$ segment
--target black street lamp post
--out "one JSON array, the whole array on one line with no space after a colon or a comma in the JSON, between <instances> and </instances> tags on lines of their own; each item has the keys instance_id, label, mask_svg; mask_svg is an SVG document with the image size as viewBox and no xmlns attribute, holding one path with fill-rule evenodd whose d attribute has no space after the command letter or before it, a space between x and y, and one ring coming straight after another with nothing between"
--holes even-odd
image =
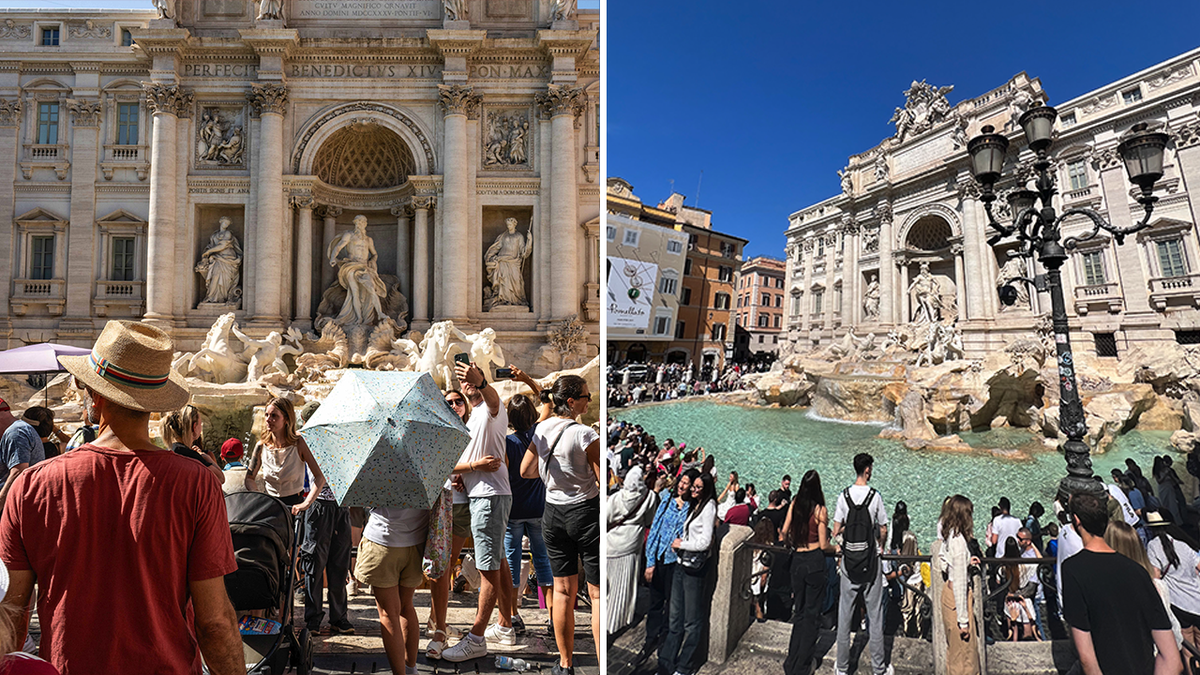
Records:
<instances>
[{"instance_id":1,"label":"black street lamp post","mask_svg":"<svg viewBox=\"0 0 1200 675\"><path fill-rule=\"evenodd\" d=\"M1059 427L1067 437L1062 447L1067 465L1067 475L1060 482L1057 495L1065 501L1070 495L1082 492L1098 493L1104 489L1093 479L1089 448L1083 440L1086 433L1085 415L1077 387L1060 269L1068 258L1068 251L1081 242L1095 237L1101 229L1110 233L1117 244L1122 244L1125 236L1146 228L1157 198L1152 194L1155 182L1163 176L1163 156L1168 137L1165 133L1148 131L1145 124L1135 125L1118 146L1130 180L1142 189L1138 201L1146 211L1143 220L1128 228L1114 227L1091 209L1067 209L1058 217L1051 200L1057 191L1049 172L1051 163L1048 157L1057 110L1048 106L1038 106L1024 113L1019 121L1031 150L1035 152L1036 190L1018 189L1007 195L1014 219L1010 225L999 224L993 216L992 205L996 198L993 188L1001 176L1009 141L990 126L983 126L981 134L968 143L972 173L981 186L981 195L990 225L997 233L987 240L992 247L1006 237L1015 236L1019 246L1016 256L1031 258L1035 255L1046 270L1046 287L1051 295L1053 328L1059 374ZM1060 240L1063 220L1075 214L1092 220L1093 228L1082 235ZM1016 290L1007 284L999 289L1001 301L1011 305L1017 298Z\"/></svg>"}]
</instances>

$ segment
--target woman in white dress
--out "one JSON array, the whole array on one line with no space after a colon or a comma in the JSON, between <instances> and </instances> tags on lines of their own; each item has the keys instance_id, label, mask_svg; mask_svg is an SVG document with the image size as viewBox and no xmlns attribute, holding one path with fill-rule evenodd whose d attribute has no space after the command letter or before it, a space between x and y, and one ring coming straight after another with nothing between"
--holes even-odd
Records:
<instances>
[{"instance_id":1,"label":"woman in white dress","mask_svg":"<svg viewBox=\"0 0 1200 675\"><path fill-rule=\"evenodd\" d=\"M609 496L607 504L607 561L606 574L608 581L608 633L612 635L633 622L636 593L641 571L643 545L646 532L656 513L658 502L657 496L649 490L641 467L634 467L627 473L621 490Z\"/></svg>"}]
</instances>

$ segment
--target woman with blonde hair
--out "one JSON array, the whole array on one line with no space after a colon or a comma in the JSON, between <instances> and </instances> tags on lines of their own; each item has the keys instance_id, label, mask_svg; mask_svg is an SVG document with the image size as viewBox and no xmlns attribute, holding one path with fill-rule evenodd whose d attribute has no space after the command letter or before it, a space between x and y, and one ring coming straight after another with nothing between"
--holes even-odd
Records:
<instances>
[{"instance_id":1,"label":"woman with blonde hair","mask_svg":"<svg viewBox=\"0 0 1200 675\"><path fill-rule=\"evenodd\" d=\"M1104 535L1105 542L1117 552L1129 558L1143 567L1151 577L1153 583L1161 598L1170 620L1177 647L1182 647L1182 633L1180 624L1177 618L1170 608L1170 598L1167 586L1151 563L1137 531L1131 526L1123 521L1115 521L1109 523Z\"/></svg>"},{"instance_id":2,"label":"woman with blonde hair","mask_svg":"<svg viewBox=\"0 0 1200 675\"><path fill-rule=\"evenodd\" d=\"M266 493L278 498L291 507L293 515L298 515L311 507L326 483L325 477L310 451L305 441L296 431L295 411L292 402L284 398L274 398L267 404L265 418L266 430L255 447L246 478L247 489L255 489L254 484L261 473ZM314 478L315 484L310 486L306 497L302 497L306 465Z\"/></svg>"},{"instance_id":3,"label":"woman with blonde hair","mask_svg":"<svg viewBox=\"0 0 1200 675\"><path fill-rule=\"evenodd\" d=\"M172 452L195 460L204 464L219 481L224 482L224 474L220 466L209 457L200 447L199 442L202 430L202 421L198 408L189 404L180 409L166 414L160 422L160 433L164 441Z\"/></svg>"},{"instance_id":4,"label":"woman with blonde hair","mask_svg":"<svg viewBox=\"0 0 1200 675\"><path fill-rule=\"evenodd\" d=\"M940 519L940 532L943 542L939 555L933 561L945 584L941 594L942 615L947 643L947 675L978 675L981 671L978 648L979 637L973 610L974 597L970 584L970 567L979 564L979 559L971 555L968 540L973 538L973 505L969 499L961 495L954 495L944 503Z\"/></svg>"}]
</instances>

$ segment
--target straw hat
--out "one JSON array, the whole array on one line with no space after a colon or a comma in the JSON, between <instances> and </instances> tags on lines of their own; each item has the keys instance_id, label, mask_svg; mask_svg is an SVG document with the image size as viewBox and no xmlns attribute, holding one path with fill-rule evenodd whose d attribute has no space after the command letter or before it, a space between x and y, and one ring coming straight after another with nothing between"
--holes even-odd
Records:
<instances>
[{"instance_id":1,"label":"straw hat","mask_svg":"<svg viewBox=\"0 0 1200 675\"><path fill-rule=\"evenodd\" d=\"M113 320L107 323L88 356L59 356L59 363L82 383L104 398L126 408L146 412L163 412L177 409L186 404L190 397L181 377L171 370L173 347L170 337L160 329L145 323Z\"/></svg>"}]
</instances>

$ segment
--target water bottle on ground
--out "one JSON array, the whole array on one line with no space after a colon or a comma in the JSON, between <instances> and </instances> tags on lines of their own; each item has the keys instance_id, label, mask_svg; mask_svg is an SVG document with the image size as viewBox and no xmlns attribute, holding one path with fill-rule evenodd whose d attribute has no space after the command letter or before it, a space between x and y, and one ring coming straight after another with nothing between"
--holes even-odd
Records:
<instances>
[{"instance_id":1,"label":"water bottle on ground","mask_svg":"<svg viewBox=\"0 0 1200 675\"><path fill-rule=\"evenodd\" d=\"M527 662L519 658L515 659L511 657L502 655L498 655L495 661L495 665L497 669L501 670L523 672L529 670L530 666Z\"/></svg>"}]
</instances>

